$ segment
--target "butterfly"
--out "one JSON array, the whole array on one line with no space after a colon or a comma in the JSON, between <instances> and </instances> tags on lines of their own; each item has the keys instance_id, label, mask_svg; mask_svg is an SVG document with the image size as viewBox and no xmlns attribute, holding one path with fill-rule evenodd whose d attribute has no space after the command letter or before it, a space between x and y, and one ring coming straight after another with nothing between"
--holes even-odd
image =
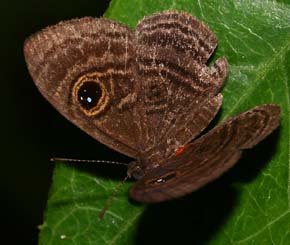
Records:
<instances>
[{"instance_id":1,"label":"butterfly","mask_svg":"<svg viewBox=\"0 0 290 245\"><path fill-rule=\"evenodd\" d=\"M140 202L153 203L180 197L200 188L220 176L235 164L241 156L243 150L251 148L262 140L278 127L280 118L280 107L273 104L261 105L228 119L205 134L201 134L218 112L222 104L221 88L228 75L229 66L226 57L218 58L211 67L206 64L217 46L217 39L211 30L204 23L187 13L171 10L147 16L138 23L134 31L124 25L108 19L88 17L61 22L34 34L25 41L24 52L29 72L42 95L65 117L92 137L113 149L135 159L128 166L128 176L138 179L130 190L130 197Z\"/></svg>"}]
</instances>

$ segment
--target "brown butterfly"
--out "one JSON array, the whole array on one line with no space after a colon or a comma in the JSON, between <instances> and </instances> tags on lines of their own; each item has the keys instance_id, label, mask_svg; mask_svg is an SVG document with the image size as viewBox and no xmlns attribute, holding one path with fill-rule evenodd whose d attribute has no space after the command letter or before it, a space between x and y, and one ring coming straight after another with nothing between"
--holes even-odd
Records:
<instances>
[{"instance_id":1,"label":"brown butterfly","mask_svg":"<svg viewBox=\"0 0 290 245\"><path fill-rule=\"evenodd\" d=\"M279 125L280 109L277 105L261 105L229 119L202 136L198 137L216 115L222 104L221 88L228 73L228 64L225 58L218 59L210 68L205 64L217 46L217 39L210 29L203 23L187 13L174 11L165 11L145 18L138 23L135 32L123 25L107 19L85 18L69 20L47 28L26 39L24 50L25 58L32 77L43 96L65 117L94 138L115 150L136 159L128 168L128 175L138 180L130 190L130 196L137 201L148 203L158 202L182 196L199 188L220 176L237 162L243 149L251 148L266 137Z\"/></svg>"}]
</instances>

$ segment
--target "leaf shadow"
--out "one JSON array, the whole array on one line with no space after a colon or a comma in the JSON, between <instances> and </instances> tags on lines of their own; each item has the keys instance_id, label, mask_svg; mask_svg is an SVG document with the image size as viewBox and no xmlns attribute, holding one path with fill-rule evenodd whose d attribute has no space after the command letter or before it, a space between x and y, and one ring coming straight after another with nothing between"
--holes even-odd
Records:
<instances>
[{"instance_id":1,"label":"leaf shadow","mask_svg":"<svg viewBox=\"0 0 290 245\"><path fill-rule=\"evenodd\" d=\"M141 218L138 229L136 244L206 244L224 223L238 201L238 194L237 190L230 186L224 181L218 180L190 195L181 199L153 205L148 206Z\"/></svg>"},{"instance_id":2,"label":"leaf shadow","mask_svg":"<svg viewBox=\"0 0 290 245\"><path fill-rule=\"evenodd\" d=\"M153 205L148 206L140 220L136 242L136 244L148 244L152 243L173 244L207 244L221 228L233 211L235 207L239 202L239 189L234 187L232 183L240 182L245 183L253 181L262 170L269 162L276 149L280 131L278 128L277 130L257 146L253 149L245 151L240 161L221 178L213 182L188 196L181 199Z\"/></svg>"},{"instance_id":3,"label":"leaf shadow","mask_svg":"<svg viewBox=\"0 0 290 245\"><path fill-rule=\"evenodd\" d=\"M239 201L239 189L230 184L240 182L245 183L253 181L256 177L267 164L275 151L280 132L279 129L253 149L245 151L240 161L229 171L221 178L213 182L201 189L187 196L180 199L152 205L148 205L141 217L137 229L137 234L135 244L167 243L172 244L180 243L183 244L207 244L221 229L231 215ZM122 181L121 180L126 174L127 166L105 164L97 167L93 164L77 164L73 166L81 171L86 172L93 175ZM94 202L95 196L83 196L79 201ZM123 158L121 162L129 162L130 158ZM141 205L133 201L130 201L135 205ZM62 204L66 203L68 200L63 200Z\"/></svg>"},{"instance_id":4,"label":"leaf shadow","mask_svg":"<svg viewBox=\"0 0 290 245\"><path fill-rule=\"evenodd\" d=\"M275 153L277 149L279 139L280 131L280 127L276 130L264 140L252 149L247 150L243 151L242 157L238 163L226 174L226 177L230 178L231 181L244 183L248 183L254 180L268 164L271 160Z\"/></svg>"}]
</instances>

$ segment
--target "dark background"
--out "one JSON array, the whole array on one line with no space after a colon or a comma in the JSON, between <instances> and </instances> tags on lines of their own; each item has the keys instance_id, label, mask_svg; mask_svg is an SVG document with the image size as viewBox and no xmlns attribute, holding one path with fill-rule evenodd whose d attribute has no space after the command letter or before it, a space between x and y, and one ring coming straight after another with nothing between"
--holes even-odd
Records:
<instances>
[{"instance_id":1,"label":"dark background","mask_svg":"<svg viewBox=\"0 0 290 245\"><path fill-rule=\"evenodd\" d=\"M49 25L53 25L62 20L86 16L102 16L109 4L109 0L51 0L47 1L31 0L22 1L18 0L1 2L1 97L1 175L0 179L1 197L1 244L37 244L38 234L37 226L43 223L43 212L45 208L52 175L53 165L48 161L51 156L103 159L107 159L109 154L112 159L112 151L93 140L58 114L42 97L33 83L26 68L22 50L24 40L31 34Z\"/></svg>"}]
</instances>

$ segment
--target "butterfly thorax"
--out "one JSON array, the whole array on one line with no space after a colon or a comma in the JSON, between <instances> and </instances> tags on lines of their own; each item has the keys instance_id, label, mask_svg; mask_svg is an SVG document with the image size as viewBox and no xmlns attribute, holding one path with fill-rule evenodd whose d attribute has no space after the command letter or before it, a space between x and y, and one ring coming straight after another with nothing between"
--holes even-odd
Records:
<instances>
[{"instance_id":1,"label":"butterfly thorax","mask_svg":"<svg viewBox=\"0 0 290 245\"><path fill-rule=\"evenodd\" d=\"M137 180L139 180L143 178L145 174L161 166L164 161L162 161L159 159L156 161L151 161L151 158L144 157L139 157L134 161L130 162L128 165L127 175L131 178L131 177Z\"/></svg>"}]
</instances>

